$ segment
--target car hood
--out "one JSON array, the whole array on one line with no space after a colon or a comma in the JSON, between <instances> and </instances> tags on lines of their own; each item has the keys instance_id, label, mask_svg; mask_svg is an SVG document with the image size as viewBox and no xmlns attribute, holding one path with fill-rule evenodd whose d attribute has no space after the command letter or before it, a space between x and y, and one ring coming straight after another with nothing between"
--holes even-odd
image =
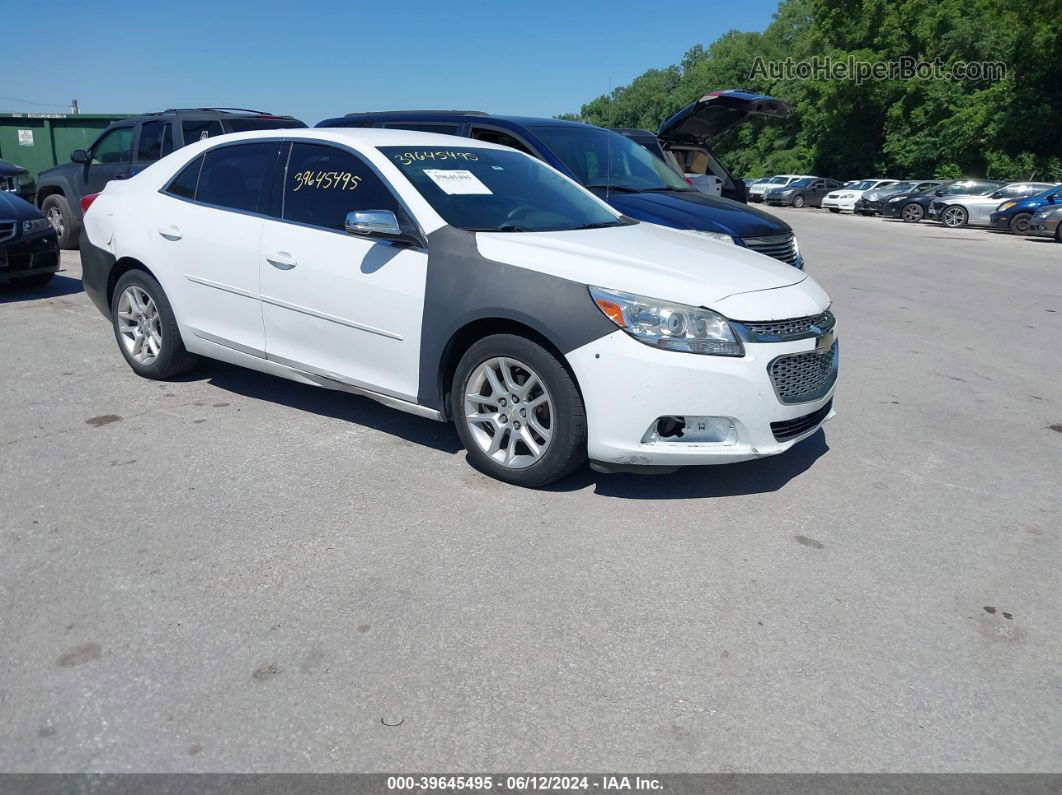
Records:
<instances>
[{"instance_id":1,"label":"car hood","mask_svg":"<svg viewBox=\"0 0 1062 795\"><path fill-rule=\"evenodd\" d=\"M738 246L704 238L693 233L643 223L592 230L527 233L476 233L477 249L488 259L544 272L573 281L695 306L714 307L734 296L805 285L790 302L765 301L759 305L754 297L740 304L750 319L769 320L803 316L826 308L828 301L820 287L803 272L777 260Z\"/></svg>"},{"instance_id":2,"label":"car hood","mask_svg":"<svg viewBox=\"0 0 1062 795\"><path fill-rule=\"evenodd\" d=\"M676 191L672 192L612 193L605 200L621 213L640 220L675 228L724 233L738 238L786 234L793 231L788 224L772 215L742 203L719 197L715 197L696 191Z\"/></svg>"},{"instance_id":3,"label":"car hood","mask_svg":"<svg viewBox=\"0 0 1062 795\"><path fill-rule=\"evenodd\" d=\"M12 193L0 190L0 219L21 221L32 220L43 218L42 213L30 203Z\"/></svg>"},{"instance_id":4,"label":"car hood","mask_svg":"<svg viewBox=\"0 0 1062 795\"><path fill-rule=\"evenodd\" d=\"M782 117L787 116L791 109L782 101L770 96L732 89L709 93L675 113L661 124L657 134L660 139L670 144L689 144L708 145L715 139L755 115Z\"/></svg>"},{"instance_id":5,"label":"car hood","mask_svg":"<svg viewBox=\"0 0 1062 795\"><path fill-rule=\"evenodd\" d=\"M22 167L18 166L6 161L0 160L0 174L5 175L15 175L24 173L28 173L28 170Z\"/></svg>"}]
</instances>

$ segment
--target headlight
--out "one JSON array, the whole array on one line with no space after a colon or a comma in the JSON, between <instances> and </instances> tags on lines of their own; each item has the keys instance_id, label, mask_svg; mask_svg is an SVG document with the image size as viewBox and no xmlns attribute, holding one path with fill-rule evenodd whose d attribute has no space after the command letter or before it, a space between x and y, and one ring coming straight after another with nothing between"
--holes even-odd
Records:
<instances>
[{"instance_id":1,"label":"headlight","mask_svg":"<svg viewBox=\"0 0 1062 795\"><path fill-rule=\"evenodd\" d=\"M48 220L42 218L23 222L22 229L24 235L31 235L51 229L51 226Z\"/></svg>"},{"instance_id":2,"label":"headlight","mask_svg":"<svg viewBox=\"0 0 1062 795\"><path fill-rule=\"evenodd\" d=\"M997 212L1006 210L1016 205L1017 202L1013 201L1003 202L997 209Z\"/></svg>"},{"instance_id":3,"label":"headlight","mask_svg":"<svg viewBox=\"0 0 1062 795\"><path fill-rule=\"evenodd\" d=\"M704 309L661 301L656 299L590 286L589 291L597 307L613 322L638 341L655 348L709 355L742 356L744 351L729 322L717 313Z\"/></svg>"},{"instance_id":4,"label":"headlight","mask_svg":"<svg viewBox=\"0 0 1062 795\"><path fill-rule=\"evenodd\" d=\"M700 230L689 229L687 230L681 230L724 243L736 245L735 241L730 235L723 233L712 232Z\"/></svg>"},{"instance_id":5,"label":"headlight","mask_svg":"<svg viewBox=\"0 0 1062 795\"><path fill-rule=\"evenodd\" d=\"M853 198L855 194L851 193L845 193L847 194L843 194L840 198Z\"/></svg>"},{"instance_id":6,"label":"headlight","mask_svg":"<svg viewBox=\"0 0 1062 795\"><path fill-rule=\"evenodd\" d=\"M899 201L903 199L905 197L899 196L898 197L894 197L887 199L890 203Z\"/></svg>"},{"instance_id":7,"label":"headlight","mask_svg":"<svg viewBox=\"0 0 1062 795\"><path fill-rule=\"evenodd\" d=\"M28 172L17 175L17 184L21 186L25 186L32 185L34 181L32 174Z\"/></svg>"}]
</instances>

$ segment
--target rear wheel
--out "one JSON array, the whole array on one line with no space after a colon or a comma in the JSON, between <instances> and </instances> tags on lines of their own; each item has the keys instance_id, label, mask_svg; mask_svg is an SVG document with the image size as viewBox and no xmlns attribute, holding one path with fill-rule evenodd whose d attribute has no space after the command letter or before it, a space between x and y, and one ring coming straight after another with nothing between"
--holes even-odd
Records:
<instances>
[{"instance_id":1,"label":"rear wheel","mask_svg":"<svg viewBox=\"0 0 1062 795\"><path fill-rule=\"evenodd\" d=\"M965 225L968 219L968 214L964 207L958 206L947 206L941 214L941 220L944 225L950 228L959 228Z\"/></svg>"},{"instance_id":2,"label":"rear wheel","mask_svg":"<svg viewBox=\"0 0 1062 795\"><path fill-rule=\"evenodd\" d=\"M132 270L121 276L116 284L111 305L112 323L120 351L134 372L145 378L164 380L181 374L193 368L198 363L198 357L186 351L171 305L158 282L144 271Z\"/></svg>"},{"instance_id":3,"label":"rear wheel","mask_svg":"<svg viewBox=\"0 0 1062 795\"><path fill-rule=\"evenodd\" d=\"M801 194L794 197L792 204L794 208L804 208L806 201L805 197Z\"/></svg>"},{"instance_id":4,"label":"rear wheel","mask_svg":"<svg viewBox=\"0 0 1062 795\"><path fill-rule=\"evenodd\" d=\"M451 412L459 435L474 466L494 478L525 487L540 487L564 477L585 462L587 426L584 405L571 375L548 350L526 338L508 334L497 334L474 343L460 360L454 377L451 394Z\"/></svg>"},{"instance_id":5,"label":"rear wheel","mask_svg":"<svg viewBox=\"0 0 1062 795\"><path fill-rule=\"evenodd\" d=\"M924 210L921 205L914 203L908 203L901 209L901 217L903 221L910 223L916 223L922 220L924 216Z\"/></svg>"},{"instance_id":6,"label":"rear wheel","mask_svg":"<svg viewBox=\"0 0 1062 795\"><path fill-rule=\"evenodd\" d=\"M68 250L77 248L79 230L77 222L73 218L68 200L62 194L54 194L45 198L40 209L56 232L60 248Z\"/></svg>"},{"instance_id":7,"label":"rear wheel","mask_svg":"<svg viewBox=\"0 0 1062 795\"><path fill-rule=\"evenodd\" d=\"M1031 218L1031 213L1021 213L1014 216L1011 220L1009 226L1011 233L1018 235L1028 235Z\"/></svg>"}]
</instances>

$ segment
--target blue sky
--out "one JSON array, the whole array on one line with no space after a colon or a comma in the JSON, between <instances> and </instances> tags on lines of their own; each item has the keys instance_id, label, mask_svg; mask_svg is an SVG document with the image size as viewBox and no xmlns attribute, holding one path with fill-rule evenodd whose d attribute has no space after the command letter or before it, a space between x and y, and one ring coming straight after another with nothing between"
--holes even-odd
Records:
<instances>
[{"instance_id":1,"label":"blue sky","mask_svg":"<svg viewBox=\"0 0 1062 795\"><path fill-rule=\"evenodd\" d=\"M0 96L61 105L76 96L83 112L141 112L172 107L232 105L295 115L310 123L349 111L412 108L467 108L503 113L550 116L579 109L582 103L648 69L676 63L692 45L709 43L729 29L763 30L777 7L777 0L684 3L680 11L651 2L418 2L243 2L137 3L113 0L90 3L55 0L46 9L34 3L5 3L5 28L50 41L47 59L33 55L32 48L4 58ZM0 111L62 112L61 108L0 100ZM46 18L59 22L51 34L41 27Z\"/></svg>"}]
</instances>

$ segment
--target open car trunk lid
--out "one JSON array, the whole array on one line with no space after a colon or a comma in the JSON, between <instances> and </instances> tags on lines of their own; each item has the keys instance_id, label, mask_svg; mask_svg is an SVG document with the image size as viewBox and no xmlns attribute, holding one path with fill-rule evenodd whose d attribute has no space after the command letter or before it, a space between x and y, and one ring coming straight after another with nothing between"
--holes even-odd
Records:
<instances>
[{"instance_id":1,"label":"open car trunk lid","mask_svg":"<svg viewBox=\"0 0 1062 795\"><path fill-rule=\"evenodd\" d=\"M763 115L781 117L787 116L791 109L782 101L772 97L735 89L709 92L662 122L658 132L658 137L669 144L690 144L706 146L734 127L746 121L753 115Z\"/></svg>"}]
</instances>

